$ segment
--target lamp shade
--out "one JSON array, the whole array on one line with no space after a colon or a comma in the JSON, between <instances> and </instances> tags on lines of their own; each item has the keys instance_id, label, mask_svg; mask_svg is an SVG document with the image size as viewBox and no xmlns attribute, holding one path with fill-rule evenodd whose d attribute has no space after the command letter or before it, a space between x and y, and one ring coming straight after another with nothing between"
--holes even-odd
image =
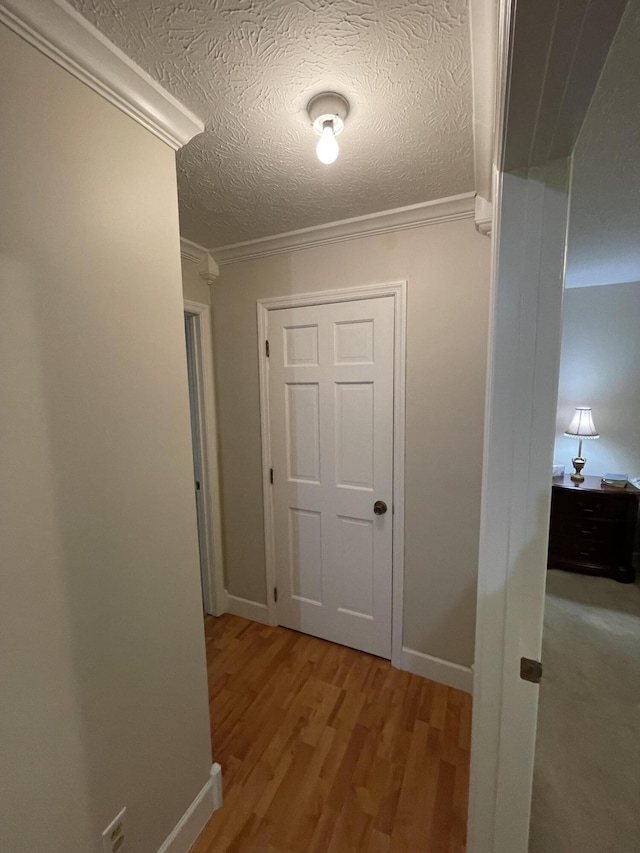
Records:
<instances>
[{"instance_id":1,"label":"lamp shade","mask_svg":"<svg viewBox=\"0 0 640 853\"><path fill-rule=\"evenodd\" d=\"M596 439L600 436L594 425L590 407L576 407L574 415L570 424L565 431L564 435L570 437L579 437L585 439Z\"/></svg>"}]
</instances>

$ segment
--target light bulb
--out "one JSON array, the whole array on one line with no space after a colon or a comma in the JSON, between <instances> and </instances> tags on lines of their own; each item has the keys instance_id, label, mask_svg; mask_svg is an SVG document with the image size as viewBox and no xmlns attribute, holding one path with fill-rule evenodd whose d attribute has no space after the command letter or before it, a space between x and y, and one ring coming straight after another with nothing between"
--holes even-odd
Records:
<instances>
[{"instance_id":1,"label":"light bulb","mask_svg":"<svg viewBox=\"0 0 640 853\"><path fill-rule=\"evenodd\" d=\"M339 152L339 146L335 136L332 121L325 121L323 127L321 136L317 144L316 151L319 161L327 165L332 163L337 159Z\"/></svg>"}]
</instances>

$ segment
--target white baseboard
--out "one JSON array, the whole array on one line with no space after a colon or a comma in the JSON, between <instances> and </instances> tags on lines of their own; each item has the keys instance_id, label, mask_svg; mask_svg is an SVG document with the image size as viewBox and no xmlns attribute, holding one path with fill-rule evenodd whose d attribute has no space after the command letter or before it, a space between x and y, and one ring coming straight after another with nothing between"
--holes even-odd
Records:
<instances>
[{"instance_id":1,"label":"white baseboard","mask_svg":"<svg viewBox=\"0 0 640 853\"><path fill-rule=\"evenodd\" d=\"M222 806L222 777L220 764L214 763L211 769L210 777L160 848L157 853L188 853L195 841L214 811Z\"/></svg>"},{"instance_id":2,"label":"white baseboard","mask_svg":"<svg viewBox=\"0 0 640 853\"><path fill-rule=\"evenodd\" d=\"M473 695L473 672L471 668L440 659L403 646L401 661L401 669Z\"/></svg>"},{"instance_id":3,"label":"white baseboard","mask_svg":"<svg viewBox=\"0 0 640 853\"><path fill-rule=\"evenodd\" d=\"M226 589L221 591L220 598L220 602L216 602L216 608L218 612L211 614L217 616L221 615L224 613L229 612L228 607L228 594Z\"/></svg>"},{"instance_id":4,"label":"white baseboard","mask_svg":"<svg viewBox=\"0 0 640 853\"><path fill-rule=\"evenodd\" d=\"M263 624L268 624L268 612L266 604L259 603L229 594L227 594L227 612Z\"/></svg>"}]
</instances>

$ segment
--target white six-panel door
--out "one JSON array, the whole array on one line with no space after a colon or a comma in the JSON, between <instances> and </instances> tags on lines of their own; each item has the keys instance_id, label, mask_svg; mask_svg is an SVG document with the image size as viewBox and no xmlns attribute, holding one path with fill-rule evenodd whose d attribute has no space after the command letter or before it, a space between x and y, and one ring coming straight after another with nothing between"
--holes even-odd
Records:
<instances>
[{"instance_id":1,"label":"white six-panel door","mask_svg":"<svg viewBox=\"0 0 640 853\"><path fill-rule=\"evenodd\" d=\"M382 297L270 311L268 327L269 356L269 399L274 529L277 593L278 624L388 658L391 654L394 341L394 298ZM374 502L383 501L388 507L386 514L374 514Z\"/></svg>"}]
</instances>

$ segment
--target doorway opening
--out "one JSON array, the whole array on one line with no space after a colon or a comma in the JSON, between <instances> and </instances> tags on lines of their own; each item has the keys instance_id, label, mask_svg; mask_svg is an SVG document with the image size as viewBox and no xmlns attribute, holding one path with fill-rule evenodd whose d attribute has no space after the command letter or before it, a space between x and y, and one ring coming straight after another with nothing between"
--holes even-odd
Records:
<instances>
[{"instance_id":1,"label":"doorway opening","mask_svg":"<svg viewBox=\"0 0 640 853\"><path fill-rule=\"evenodd\" d=\"M625 8L573 151L569 219L567 232L561 348L554 458L557 467L552 489L550 535L542 643L543 679L541 683L533 781L530 852L589 853L636 850L640 836L640 815L637 804L640 721L640 587L636 581L640 564L640 494L634 482L640 474L640 449L637 423L640 416L640 254L638 250L640 167L636 153L640 116L636 107L640 75L637 46L640 35L640 3L634 0Z\"/></svg>"},{"instance_id":2,"label":"doorway opening","mask_svg":"<svg viewBox=\"0 0 640 853\"><path fill-rule=\"evenodd\" d=\"M546 574L555 425L568 221L575 215L571 168L579 132L626 4L613 2L588 5L551 3L543 14L539 3L508 3L502 21L500 78L503 82L497 125L502 128L496 151L492 341L487 402L479 570L469 831L472 850L486 853L530 851L531 798L539 691L545 691L546 672L539 687ZM553 774L556 803L564 801L567 787ZM565 839L571 835L572 818L562 822ZM579 800L582 815L591 808L587 797ZM600 252L603 243L601 234L589 242ZM594 217L592 205L588 214L593 222L606 222L608 217ZM588 715L591 707L586 702L581 713ZM571 782L585 784L579 773ZM560 849L552 843L539 849Z\"/></svg>"},{"instance_id":3,"label":"doorway opening","mask_svg":"<svg viewBox=\"0 0 640 853\"><path fill-rule=\"evenodd\" d=\"M222 555L220 501L217 455L217 435L214 398L212 342L209 305L184 301L184 321L192 447L194 483L194 495L197 522L203 607L204 614L219 616L226 611Z\"/></svg>"}]
</instances>

